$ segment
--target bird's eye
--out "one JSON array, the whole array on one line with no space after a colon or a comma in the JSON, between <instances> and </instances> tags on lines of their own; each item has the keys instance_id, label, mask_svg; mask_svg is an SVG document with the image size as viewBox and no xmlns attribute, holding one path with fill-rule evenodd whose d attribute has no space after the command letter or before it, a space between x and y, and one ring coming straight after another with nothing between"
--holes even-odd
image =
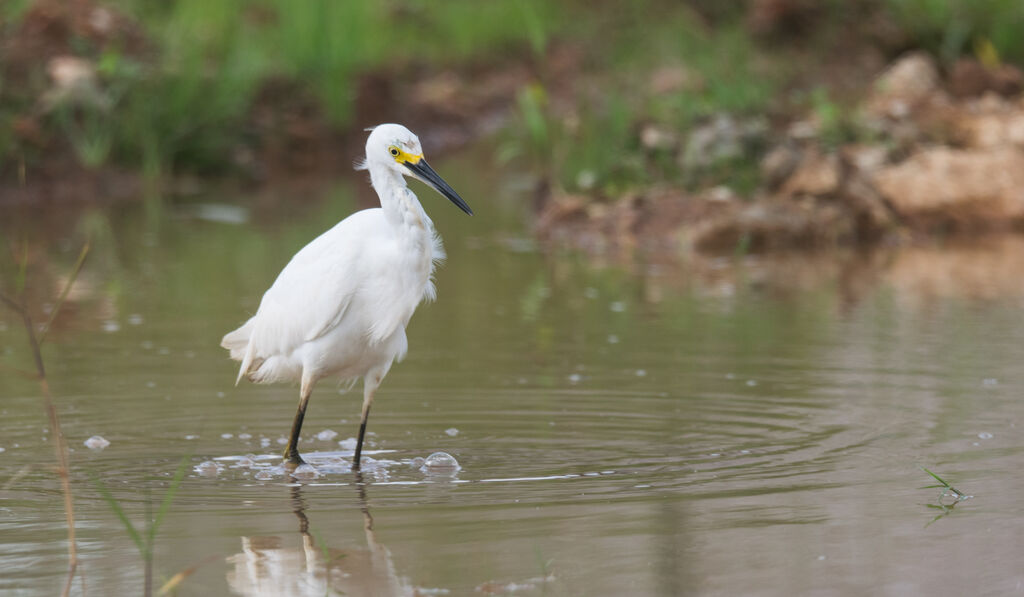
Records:
<instances>
[{"instance_id":1,"label":"bird's eye","mask_svg":"<svg viewBox=\"0 0 1024 597\"><path fill-rule=\"evenodd\" d=\"M399 155L399 151L397 148L393 147L391 147L390 150L391 155L396 157Z\"/></svg>"}]
</instances>

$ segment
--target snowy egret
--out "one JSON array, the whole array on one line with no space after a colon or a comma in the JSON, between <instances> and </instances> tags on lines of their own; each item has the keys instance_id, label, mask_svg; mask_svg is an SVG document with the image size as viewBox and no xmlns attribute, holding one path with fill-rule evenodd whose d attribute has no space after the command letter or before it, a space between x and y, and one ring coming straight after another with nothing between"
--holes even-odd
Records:
<instances>
[{"instance_id":1,"label":"snowy egret","mask_svg":"<svg viewBox=\"0 0 1024 597\"><path fill-rule=\"evenodd\" d=\"M304 463L296 447L307 405L315 383L326 376L353 381L363 377L364 387L360 426L352 468L358 470L368 416L376 391L395 360L401 360L408 348L405 328L419 303L436 297L432 276L436 263L445 257L439 236L413 192L407 188L404 175L419 179L439 192L470 216L471 208L425 161L418 137L402 125L384 123L372 129L367 141L365 159L356 168L369 170L371 184L379 196L381 207L355 212L301 249L288 263L264 295L256 314L239 328L225 335L221 343L241 365L236 384L244 377L256 383L299 381L301 394L284 457L293 465Z\"/></svg>"}]
</instances>

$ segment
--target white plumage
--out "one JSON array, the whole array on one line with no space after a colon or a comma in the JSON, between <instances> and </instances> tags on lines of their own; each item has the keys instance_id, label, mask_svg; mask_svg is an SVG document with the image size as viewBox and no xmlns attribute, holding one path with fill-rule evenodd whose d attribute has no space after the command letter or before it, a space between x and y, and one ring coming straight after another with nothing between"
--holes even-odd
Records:
<instances>
[{"instance_id":1,"label":"white plumage","mask_svg":"<svg viewBox=\"0 0 1024 597\"><path fill-rule=\"evenodd\" d=\"M242 361L237 381L245 377L254 382L300 381L300 402L286 456L293 464L302 462L296 447L308 397L319 378L364 379L364 402L354 467L358 467L368 413L375 391L395 360L401 360L408 348L405 329L419 302L435 298L432 276L435 264L444 258L443 248L430 220L412 191L406 187L404 175L419 178L439 191L467 213L472 213L463 200L425 162L418 138L402 125L384 124L373 129L366 143L366 160L361 167L369 170L372 185L380 197L381 207L356 212L305 246L292 258L263 297L257 313L242 326L224 336L222 346L230 351L231 358Z\"/></svg>"}]
</instances>

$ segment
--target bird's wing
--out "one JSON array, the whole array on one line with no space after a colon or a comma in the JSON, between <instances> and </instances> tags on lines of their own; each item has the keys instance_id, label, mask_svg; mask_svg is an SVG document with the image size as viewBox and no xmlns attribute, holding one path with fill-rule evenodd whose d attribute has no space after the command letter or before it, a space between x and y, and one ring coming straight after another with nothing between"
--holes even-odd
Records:
<instances>
[{"instance_id":1,"label":"bird's wing","mask_svg":"<svg viewBox=\"0 0 1024 597\"><path fill-rule=\"evenodd\" d=\"M358 270L365 239L363 230L374 225L369 213L376 210L364 210L349 217L301 249L284 268L272 286L264 295L254 321L250 343L256 358L264 358L277 355L287 355L305 343L317 339L335 327L342 320L359 284Z\"/></svg>"}]
</instances>

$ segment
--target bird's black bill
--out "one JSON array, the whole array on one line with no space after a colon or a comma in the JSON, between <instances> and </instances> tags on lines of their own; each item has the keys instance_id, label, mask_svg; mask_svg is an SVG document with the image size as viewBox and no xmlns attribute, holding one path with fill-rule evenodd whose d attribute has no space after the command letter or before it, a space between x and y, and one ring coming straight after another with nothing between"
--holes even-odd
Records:
<instances>
[{"instance_id":1,"label":"bird's black bill","mask_svg":"<svg viewBox=\"0 0 1024 597\"><path fill-rule=\"evenodd\" d=\"M466 202L442 179L423 158L416 163L406 162L405 165L418 179L429 185L448 199L467 214L473 215L473 212Z\"/></svg>"}]
</instances>

